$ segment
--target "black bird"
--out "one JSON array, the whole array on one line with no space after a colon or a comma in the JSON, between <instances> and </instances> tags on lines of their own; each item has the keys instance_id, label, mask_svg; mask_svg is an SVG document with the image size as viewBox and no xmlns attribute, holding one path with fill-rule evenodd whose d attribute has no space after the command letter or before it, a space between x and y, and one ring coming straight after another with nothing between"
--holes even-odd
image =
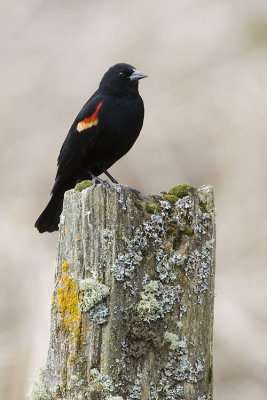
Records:
<instances>
[{"instance_id":1,"label":"black bird","mask_svg":"<svg viewBox=\"0 0 267 400\"><path fill-rule=\"evenodd\" d=\"M64 193L75 186L77 182L87 179L92 179L96 183L106 184L98 177L102 172L106 174L113 183L118 183L107 171L113 164L130 150L137 138L143 125L144 111L144 105L138 91L138 80L148 76L136 70L132 65L120 63L111 67L104 75L97 90L82 108L71 127L61 149L58 159L58 168L54 185L51 192L52 196L47 206L37 220L35 226L40 233L57 231L63 204Z\"/></svg>"}]
</instances>

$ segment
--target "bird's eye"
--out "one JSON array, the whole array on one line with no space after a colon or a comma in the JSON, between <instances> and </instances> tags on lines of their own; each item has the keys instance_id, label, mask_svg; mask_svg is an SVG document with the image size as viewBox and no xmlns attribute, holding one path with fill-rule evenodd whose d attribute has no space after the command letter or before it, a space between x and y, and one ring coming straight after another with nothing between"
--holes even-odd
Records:
<instances>
[{"instance_id":1,"label":"bird's eye","mask_svg":"<svg viewBox=\"0 0 267 400\"><path fill-rule=\"evenodd\" d=\"M125 73L123 72L119 72L119 76L122 77L126 76L125 75Z\"/></svg>"}]
</instances>

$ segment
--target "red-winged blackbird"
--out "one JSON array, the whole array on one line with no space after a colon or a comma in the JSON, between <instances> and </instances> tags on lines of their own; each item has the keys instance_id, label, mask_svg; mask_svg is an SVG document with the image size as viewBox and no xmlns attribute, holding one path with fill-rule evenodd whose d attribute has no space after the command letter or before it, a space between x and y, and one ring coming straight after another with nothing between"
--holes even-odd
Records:
<instances>
[{"instance_id":1,"label":"red-winged blackbird","mask_svg":"<svg viewBox=\"0 0 267 400\"><path fill-rule=\"evenodd\" d=\"M64 192L74 187L79 180L93 179L95 183L105 183L98 177L102 172L106 174L113 183L118 183L107 171L113 164L130 150L137 138L143 125L144 111L144 105L138 91L138 80L148 76L136 70L133 66L123 63L119 63L109 69L102 78L98 89L87 102L76 117L62 146L58 159L58 168L55 183L52 189L52 196L47 206L34 225L41 233L57 231L63 203Z\"/></svg>"}]
</instances>

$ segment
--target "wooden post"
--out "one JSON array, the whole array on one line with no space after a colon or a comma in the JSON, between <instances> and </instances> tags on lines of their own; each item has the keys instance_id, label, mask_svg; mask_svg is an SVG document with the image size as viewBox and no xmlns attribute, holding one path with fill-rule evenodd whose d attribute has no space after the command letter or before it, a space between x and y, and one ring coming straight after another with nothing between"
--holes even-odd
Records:
<instances>
[{"instance_id":1,"label":"wooden post","mask_svg":"<svg viewBox=\"0 0 267 400\"><path fill-rule=\"evenodd\" d=\"M146 197L142 200L136 197L127 186L112 184L107 192L99 185L94 189L83 183L66 193L60 226L55 283L51 312L51 334L47 365L32 390L31 399L50 399L71 400L86 399L129 400L133 399L148 400L212 400L212 344L215 254L215 228L213 191L211 187L204 186L198 190L188 185L178 185L168 192Z\"/></svg>"}]
</instances>

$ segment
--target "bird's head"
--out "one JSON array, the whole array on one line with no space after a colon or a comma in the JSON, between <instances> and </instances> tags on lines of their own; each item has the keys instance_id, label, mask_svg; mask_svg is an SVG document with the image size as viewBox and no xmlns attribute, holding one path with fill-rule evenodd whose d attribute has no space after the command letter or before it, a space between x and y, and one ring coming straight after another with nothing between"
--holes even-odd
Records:
<instances>
[{"instance_id":1,"label":"bird's head","mask_svg":"<svg viewBox=\"0 0 267 400\"><path fill-rule=\"evenodd\" d=\"M99 89L105 89L112 92L116 93L120 93L126 95L131 95L138 94L138 81L148 76L143 73L138 71L137 69L130 65L125 63L118 63L110 68L104 75L100 83Z\"/></svg>"}]
</instances>

